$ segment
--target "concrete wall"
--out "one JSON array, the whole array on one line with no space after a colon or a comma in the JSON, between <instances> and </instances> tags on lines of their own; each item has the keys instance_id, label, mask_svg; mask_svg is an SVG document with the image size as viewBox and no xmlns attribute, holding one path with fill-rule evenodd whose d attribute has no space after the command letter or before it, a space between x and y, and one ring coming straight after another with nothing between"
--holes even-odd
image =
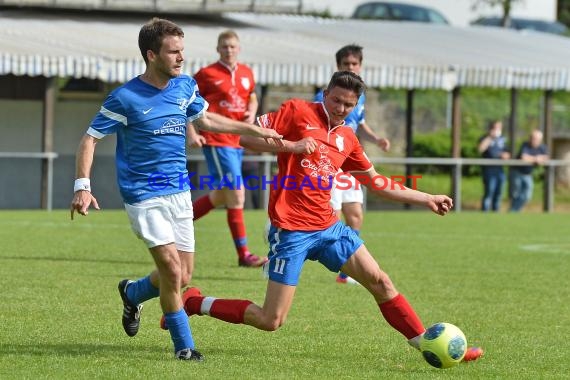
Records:
<instances>
[{"instance_id":1,"label":"concrete wall","mask_svg":"<svg viewBox=\"0 0 570 380\"><path fill-rule=\"evenodd\" d=\"M72 197L75 168L75 153L79 140L85 132L90 121L100 107L100 100L60 100L56 103L55 112L54 151L60 155L54 162L54 193L53 204L54 208L67 208ZM0 128L2 135L0 142L0 152L41 152L42 103L38 101L0 100ZM0 209L38 208L40 204L41 161L37 159L24 159L2 158L0 162ZM110 137L98 144L93 172L93 187L102 206L121 207L121 203L116 185L113 155L115 147L115 137Z\"/></svg>"},{"instance_id":2,"label":"concrete wall","mask_svg":"<svg viewBox=\"0 0 570 380\"><path fill-rule=\"evenodd\" d=\"M100 107L103 97L90 100L78 100L58 99L55 109L54 150L60 156L54 160L54 170L53 207L57 209L68 208L73 195L73 183L75 176L75 154L79 141L87 129L90 122ZM0 99L0 152L41 152L42 103L38 101ZM41 168L41 159L32 159L0 158L0 209L32 209L40 207ZM102 208L123 208L116 180L116 174L114 157L116 142L115 136L111 135L100 141L97 145L91 176L93 192ZM191 167L199 173L207 173L207 167L202 163ZM197 197L203 195L206 191L195 190L192 196ZM200 150L192 150L191 154L201 154ZM252 204L250 199L248 205Z\"/></svg>"}]
</instances>

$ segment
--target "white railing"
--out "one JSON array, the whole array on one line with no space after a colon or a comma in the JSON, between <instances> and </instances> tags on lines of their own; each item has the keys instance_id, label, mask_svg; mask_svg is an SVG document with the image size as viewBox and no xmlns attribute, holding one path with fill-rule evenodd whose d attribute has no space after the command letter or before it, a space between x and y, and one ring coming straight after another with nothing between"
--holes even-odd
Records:
<instances>
[{"instance_id":1,"label":"white railing","mask_svg":"<svg viewBox=\"0 0 570 380\"><path fill-rule=\"evenodd\" d=\"M474 158L412 158L374 157L370 157L371 162L375 164L388 164L414 166L415 165L431 165L448 166L454 168L452 172L452 185L455 190L454 199L454 210L461 213L461 197L462 167L468 165L491 166L527 166L530 164L522 160L508 159L510 160ZM549 160L542 165L545 167L545 212L552 212L554 195L554 168L566 166L570 166L570 160ZM260 162L263 164L262 171L264 178L271 178L271 164L276 162L276 157L272 155L246 155L242 160L252 162ZM192 154L187 157L189 161L199 162L204 161L204 156ZM262 204L267 205L269 195L267 190L262 192Z\"/></svg>"},{"instance_id":2,"label":"white railing","mask_svg":"<svg viewBox=\"0 0 570 380\"><path fill-rule=\"evenodd\" d=\"M412 165L430 165L449 166L454 168L452 175L452 183L455 190L454 199L454 208L456 212L461 212L461 194L462 168L466 165L495 166L529 166L527 162L520 160L508 160L457 158L413 158L371 157L372 164ZM0 152L0 159L36 159L45 160L47 164L46 173L46 210L52 210L53 204L53 162L59 155L54 152ZM570 160L550 160L544 163L545 171L545 211L552 211L554 195L554 168L570 166ZM276 157L272 155L246 155L242 159L247 162L262 162L262 177L271 179L271 165L276 163ZM204 156L200 154L191 154L186 158L192 162L205 162ZM262 192L262 204L268 205L269 192L266 190Z\"/></svg>"},{"instance_id":3,"label":"white railing","mask_svg":"<svg viewBox=\"0 0 570 380\"><path fill-rule=\"evenodd\" d=\"M46 177L47 182L45 191L46 207L47 211L51 211L53 207L53 162L58 156L58 154L54 152L0 152L0 159L6 158L11 159L37 159L46 160L47 164Z\"/></svg>"},{"instance_id":4,"label":"white railing","mask_svg":"<svg viewBox=\"0 0 570 380\"><path fill-rule=\"evenodd\" d=\"M528 162L517 159L504 160L500 159L470 158L400 158L374 157L370 160L376 164L389 164L414 165L432 165L449 166L453 168L452 177L452 185L455 190L454 199L454 208L456 212L461 212L461 198L462 168L467 165L490 166L529 166ZM552 211L554 196L554 184L555 174L554 167L570 166L570 160L549 160L542 165L545 167L545 179L544 183L545 193L545 201L544 210L548 212Z\"/></svg>"}]
</instances>

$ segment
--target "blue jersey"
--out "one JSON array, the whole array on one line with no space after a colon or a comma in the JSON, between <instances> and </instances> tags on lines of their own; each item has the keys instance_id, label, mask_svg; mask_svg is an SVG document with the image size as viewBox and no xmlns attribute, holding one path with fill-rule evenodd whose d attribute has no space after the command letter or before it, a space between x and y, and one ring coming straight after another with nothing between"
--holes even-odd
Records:
<instances>
[{"instance_id":1,"label":"blue jersey","mask_svg":"<svg viewBox=\"0 0 570 380\"><path fill-rule=\"evenodd\" d=\"M493 138L491 142L487 148L482 154L482 158L500 159L503 153L508 151L505 138L502 136L498 136L500 137ZM503 173L503 165L495 166L486 165L481 168L483 172L491 174L495 173L496 174ZM487 137L486 134L479 139L479 143Z\"/></svg>"},{"instance_id":2,"label":"blue jersey","mask_svg":"<svg viewBox=\"0 0 570 380\"><path fill-rule=\"evenodd\" d=\"M142 81L137 77L111 92L92 122L87 134L99 139L111 134L117 133L116 162L118 184L124 203L134 203L157 196L172 194L188 190L190 186L186 166L186 124L203 116L209 104L199 95L195 80L185 74L170 80L166 88L159 89Z\"/></svg>"},{"instance_id":3,"label":"blue jersey","mask_svg":"<svg viewBox=\"0 0 570 380\"><path fill-rule=\"evenodd\" d=\"M521 159L523 154L532 156L547 155L548 151L546 145L542 144L536 147L532 147L532 145L526 140L522 145L519 152L517 159ZM533 164L532 165L525 166L515 167L523 174L531 174L534 168Z\"/></svg>"},{"instance_id":4,"label":"blue jersey","mask_svg":"<svg viewBox=\"0 0 570 380\"><path fill-rule=\"evenodd\" d=\"M364 106L366 99L364 92L359 98L357 104L353 110L345 119L345 125L349 126L353 129L356 134L359 126L365 122L365 110ZM323 89L314 96L314 101L318 102L322 102L324 98L323 97Z\"/></svg>"}]
</instances>

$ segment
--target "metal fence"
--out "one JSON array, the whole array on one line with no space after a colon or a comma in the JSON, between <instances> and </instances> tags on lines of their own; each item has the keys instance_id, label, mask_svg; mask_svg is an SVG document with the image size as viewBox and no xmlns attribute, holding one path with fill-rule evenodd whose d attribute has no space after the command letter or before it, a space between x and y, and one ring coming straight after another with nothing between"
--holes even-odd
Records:
<instances>
[{"instance_id":1,"label":"metal fence","mask_svg":"<svg viewBox=\"0 0 570 380\"><path fill-rule=\"evenodd\" d=\"M463 167L467 165L492 166L529 166L527 162L520 160L468 159L470 158L404 158L370 157L373 164L396 165L406 165L406 172L411 172L410 168L414 166L423 166L430 165L452 167L451 180L453 192L454 209L457 213L462 211L461 205L462 171ZM45 207L48 211L52 209L54 189L54 160L58 159L58 154L53 152L42 153L38 152L0 152L0 159L32 159L41 160L46 167L42 172L44 187ZM549 160L543 165L545 170L544 183L544 212L551 212L554 206L555 172L556 167L570 167L570 160ZM256 162L261 163L260 175L267 180L273 177L272 167L276 162L276 157L272 155L247 155L242 159L246 162ZM269 197L269 187L263 187L261 193L261 205L267 205ZM205 161L204 155L192 154L187 157L189 162L199 163Z\"/></svg>"},{"instance_id":2,"label":"metal fence","mask_svg":"<svg viewBox=\"0 0 570 380\"><path fill-rule=\"evenodd\" d=\"M457 213L462 211L461 203L462 171L463 167L467 165L492 166L505 166L509 167L520 166L527 166L530 164L522 160L481 159L463 158L399 158L377 157L370 157L372 164L386 164L405 165L408 167L422 165L430 165L447 166L452 168L452 181L454 209ZM544 194L544 212L552 212L554 203L554 192L555 168L570 166L570 160L549 160L543 165L545 169ZM276 163L276 157L271 155L264 155L260 156L244 156L244 161L262 162L262 175L266 178L271 178L272 174L271 165ZM200 155L189 155L187 160L199 162L204 161L204 157ZM267 205L269 196L269 192L266 188L262 193L262 204Z\"/></svg>"},{"instance_id":3,"label":"metal fence","mask_svg":"<svg viewBox=\"0 0 570 380\"><path fill-rule=\"evenodd\" d=\"M45 181L45 190L45 194L41 194L45 199L45 207L48 211L52 211L53 199L53 180L54 166L53 168L54 161L58 156L58 154L53 152L0 152L0 159L40 159L45 165L45 169L42 180ZM18 191L14 187L13 191Z\"/></svg>"}]
</instances>

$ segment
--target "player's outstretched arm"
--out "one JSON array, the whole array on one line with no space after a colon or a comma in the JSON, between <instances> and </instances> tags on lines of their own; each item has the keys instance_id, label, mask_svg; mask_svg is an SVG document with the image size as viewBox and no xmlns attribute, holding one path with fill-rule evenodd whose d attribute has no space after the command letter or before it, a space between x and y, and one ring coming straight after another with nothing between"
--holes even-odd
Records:
<instances>
[{"instance_id":1,"label":"player's outstretched arm","mask_svg":"<svg viewBox=\"0 0 570 380\"><path fill-rule=\"evenodd\" d=\"M375 144L381 148L384 152L388 152L391 146L390 141L386 138L382 138L377 136L370 126L365 122L364 122L359 125L358 133L365 139Z\"/></svg>"},{"instance_id":2,"label":"player's outstretched arm","mask_svg":"<svg viewBox=\"0 0 570 380\"><path fill-rule=\"evenodd\" d=\"M206 142L206 138L198 133L192 123L188 123L186 129L186 140L187 146L192 147L202 147Z\"/></svg>"},{"instance_id":3,"label":"player's outstretched arm","mask_svg":"<svg viewBox=\"0 0 570 380\"><path fill-rule=\"evenodd\" d=\"M95 137L85 134L79 144L76 155L76 178L74 186L74 195L70 207L71 219L73 220L75 211L84 216L88 215L88 210L91 205L98 210L99 206L95 197L91 194L91 190L89 176L93 161L94 154L97 141Z\"/></svg>"},{"instance_id":4,"label":"player's outstretched arm","mask_svg":"<svg viewBox=\"0 0 570 380\"><path fill-rule=\"evenodd\" d=\"M316 150L317 144L315 140L311 137L307 137L297 141L282 140L276 141L272 139L266 139L249 136L240 136L240 145L247 149L257 152L269 152L271 153L288 152L296 154L311 154Z\"/></svg>"},{"instance_id":5,"label":"player's outstretched arm","mask_svg":"<svg viewBox=\"0 0 570 380\"><path fill-rule=\"evenodd\" d=\"M272 129L262 128L256 125L234 120L218 114L205 111L204 116L193 121L192 124L203 130L220 133L228 133L242 135L247 135L278 140L282 138L282 136Z\"/></svg>"},{"instance_id":6,"label":"player's outstretched arm","mask_svg":"<svg viewBox=\"0 0 570 380\"><path fill-rule=\"evenodd\" d=\"M453 205L452 199L446 195L434 195L406 187L401 183L379 174L372 168L366 172L352 172L353 176L363 185L364 185L372 192L383 198L394 201L422 206L427 208L439 215L445 215L452 209Z\"/></svg>"}]
</instances>

